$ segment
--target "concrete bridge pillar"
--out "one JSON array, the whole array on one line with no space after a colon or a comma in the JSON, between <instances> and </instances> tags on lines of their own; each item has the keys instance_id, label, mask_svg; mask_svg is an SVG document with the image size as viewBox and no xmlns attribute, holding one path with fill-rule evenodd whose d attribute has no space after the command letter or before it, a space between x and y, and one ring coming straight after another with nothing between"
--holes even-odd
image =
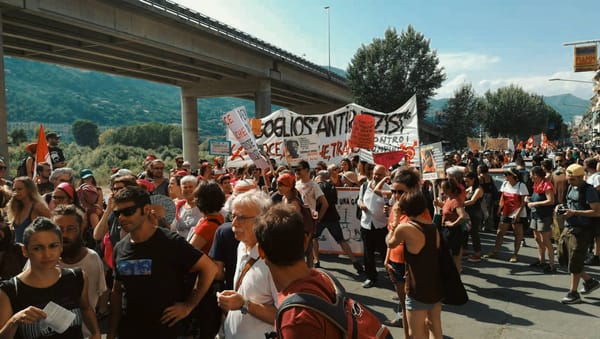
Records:
<instances>
[{"instance_id":1,"label":"concrete bridge pillar","mask_svg":"<svg viewBox=\"0 0 600 339\"><path fill-rule=\"evenodd\" d=\"M198 137L198 105L196 96L190 94L185 88L181 88L181 102L182 110L181 114L182 124L182 129L183 151L184 160L189 161L193 170L198 168L199 146Z\"/></svg>"},{"instance_id":2,"label":"concrete bridge pillar","mask_svg":"<svg viewBox=\"0 0 600 339\"><path fill-rule=\"evenodd\" d=\"M271 81L268 79L260 79L258 82L258 88L255 93L255 106L256 118L262 118L268 116L271 112Z\"/></svg>"},{"instance_id":3,"label":"concrete bridge pillar","mask_svg":"<svg viewBox=\"0 0 600 339\"><path fill-rule=\"evenodd\" d=\"M5 86L4 67L4 59L3 40L2 36L3 28L1 11L0 14L0 131L5 131L2 133L0 133L0 154L4 159L4 161L8 168L10 168L9 160L8 145L8 129L7 118ZM5 176L8 177L9 170L5 170Z\"/></svg>"}]
</instances>

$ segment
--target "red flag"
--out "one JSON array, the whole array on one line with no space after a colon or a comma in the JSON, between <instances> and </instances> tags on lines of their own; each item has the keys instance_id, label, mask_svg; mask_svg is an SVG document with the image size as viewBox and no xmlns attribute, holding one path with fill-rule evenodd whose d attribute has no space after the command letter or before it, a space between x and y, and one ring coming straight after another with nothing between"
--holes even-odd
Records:
<instances>
[{"instance_id":1,"label":"red flag","mask_svg":"<svg viewBox=\"0 0 600 339\"><path fill-rule=\"evenodd\" d=\"M521 151L523 148L523 141L519 141L518 146L517 144L516 150Z\"/></svg>"},{"instance_id":2,"label":"red flag","mask_svg":"<svg viewBox=\"0 0 600 339\"><path fill-rule=\"evenodd\" d=\"M541 145L542 149L546 149L548 147L548 143L549 143L546 135L544 134L546 133L542 133L541 136Z\"/></svg>"},{"instance_id":3,"label":"red flag","mask_svg":"<svg viewBox=\"0 0 600 339\"><path fill-rule=\"evenodd\" d=\"M36 150L36 157L35 162L36 166L34 166L33 177L35 178L37 174L36 172L37 168L37 164L45 162L49 163L52 169L52 164L47 143L43 126L44 125L40 124L40 129L39 129L37 145Z\"/></svg>"}]
</instances>

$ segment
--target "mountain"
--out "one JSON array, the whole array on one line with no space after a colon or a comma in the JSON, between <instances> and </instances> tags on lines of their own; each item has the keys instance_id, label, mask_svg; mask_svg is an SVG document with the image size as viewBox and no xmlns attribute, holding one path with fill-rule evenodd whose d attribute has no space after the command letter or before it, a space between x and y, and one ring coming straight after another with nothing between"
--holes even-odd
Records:
<instances>
[{"instance_id":1,"label":"mountain","mask_svg":"<svg viewBox=\"0 0 600 339\"><path fill-rule=\"evenodd\" d=\"M53 123L71 125L76 119L88 119L106 127L155 122L179 124L181 120L180 91L178 87L136 79L37 62L24 59L5 57L5 75L8 118L9 122L30 122ZM221 120L222 115L233 108L240 106L245 106L250 116L254 116L254 102L230 97L200 99L198 103L199 113L198 119L201 136L224 136L225 128ZM571 121L574 115L583 115L589 105L589 101L568 94L546 97L543 99L561 114L566 122ZM427 116L432 117L434 112L443 110L449 99L429 99L431 105ZM332 67L332 71L342 76L348 76L343 69Z\"/></svg>"}]
</instances>

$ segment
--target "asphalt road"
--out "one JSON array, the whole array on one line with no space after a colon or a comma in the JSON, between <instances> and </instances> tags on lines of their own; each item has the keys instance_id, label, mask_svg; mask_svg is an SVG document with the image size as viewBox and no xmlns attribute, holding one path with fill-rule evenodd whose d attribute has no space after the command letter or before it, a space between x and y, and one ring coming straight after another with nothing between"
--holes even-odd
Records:
<instances>
[{"instance_id":1,"label":"asphalt road","mask_svg":"<svg viewBox=\"0 0 600 339\"><path fill-rule=\"evenodd\" d=\"M566 295L569 284L569 275L561 267L556 274L544 274L540 270L530 268L528 264L536 260L537 254L535 241L531 238L526 239L527 247L521 249L519 263L508 263L512 250L513 236L507 236L498 259L483 260L479 263L470 263L464 260L462 278L470 298L469 302L462 306L444 306L442 316L444 338L519 338L536 337L548 339L557 338L600 338L600 288L582 299L582 303L573 305L563 305L559 300ZM392 289L392 285L381 267L379 271L379 285L369 289L361 288L363 277L358 277L346 258L335 255L321 255L321 266L333 272L342 282L348 291L355 299L368 306L382 319L393 318L395 314L394 308L397 302L392 299L395 294ZM482 234L482 253L486 253L492 247L495 238L495 234ZM590 267L586 270L594 277L600 280L600 267ZM394 338L403 338L402 328L391 328Z\"/></svg>"}]
</instances>

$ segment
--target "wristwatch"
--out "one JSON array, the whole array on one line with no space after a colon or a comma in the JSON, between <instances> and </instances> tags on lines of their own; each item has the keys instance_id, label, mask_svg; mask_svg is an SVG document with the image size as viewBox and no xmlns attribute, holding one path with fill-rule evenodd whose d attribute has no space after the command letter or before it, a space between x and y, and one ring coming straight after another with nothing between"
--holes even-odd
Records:
<instances>
[{"instance_id":1,"label":"wristwatch","mask_svg":"<svg viewBox=\"0 0 600 339\"><path fill-rule=\"evenodd\" d=\"M249 300L247 299L245 299L243 304L240 310L243 315L247 314L249 311Z\"/></svg>"}]
</instances>

